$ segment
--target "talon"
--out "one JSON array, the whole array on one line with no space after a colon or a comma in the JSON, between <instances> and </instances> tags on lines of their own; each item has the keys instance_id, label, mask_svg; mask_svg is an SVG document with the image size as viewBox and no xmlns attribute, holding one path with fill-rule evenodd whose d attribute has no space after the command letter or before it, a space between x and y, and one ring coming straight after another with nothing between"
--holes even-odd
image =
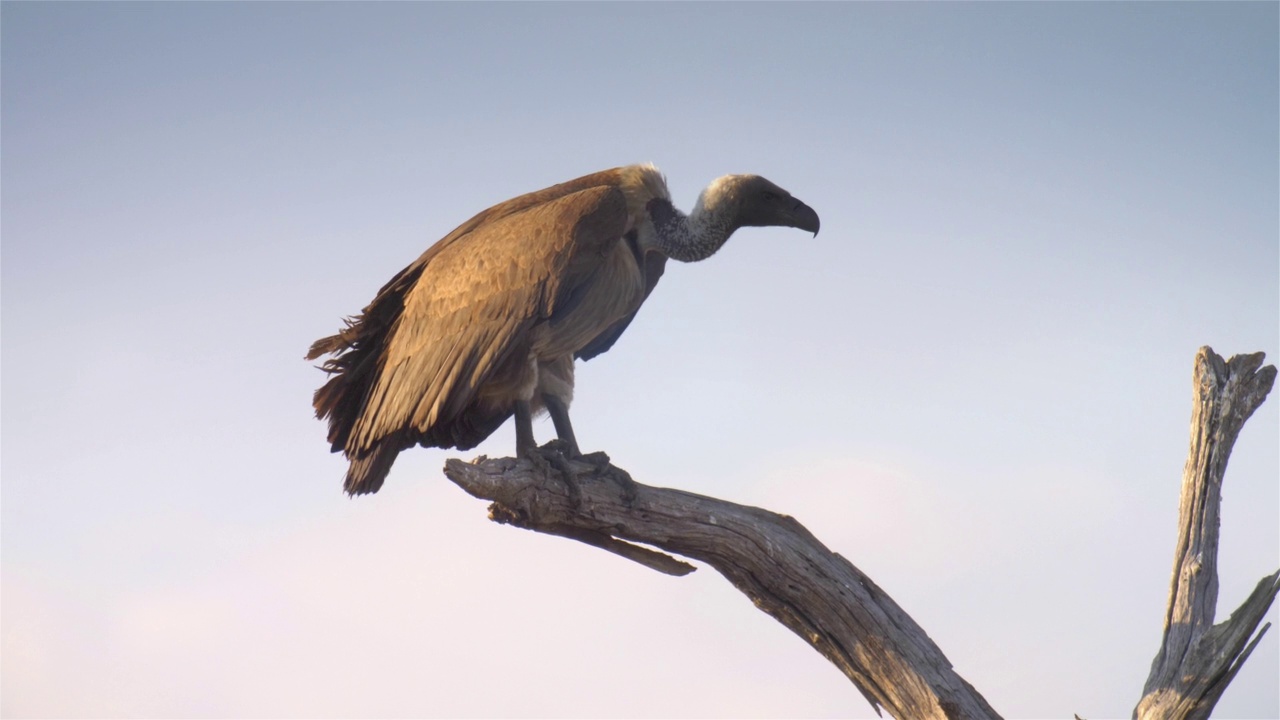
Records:
<instances>
[{"instance_id":1,"label":"talon","mask_svg":"<svg viewBox=\"0 0 1280 720\"><path fill-rule=\"evenodd\" d=\"M629 509L632 508L634 503L638 496L638 485L625 470L610 466L608 473L609 477L617 483L620 487L620 492L623 505Z\"/></svg>"},{"instance_id":2,"label":"talon","mask_svg":"<svg viewBox=\"0 0 1280 720\"><path fill-rule=\"evenodd\" d=\"M561 447L563 443L557 440L553 440L542 447L536 449L531 453L531 457L537 457L536 464L549 476L550 470L554 469L561 480L566 486L570 503L577 511L581 506L581 489L577 479L577 475Z\"/></svg>"},{"instance_id":3,"label":"talon","mask_svg":"<svg viewBox=\"0 0 1280 720\"><path fill-rule=\"evenodd\" d=\"M578 458L593 465L602 472L610 466L611 460L605 452L601 451L597 451L592 453L582 454Z\"/></svg>"}]
</instances>

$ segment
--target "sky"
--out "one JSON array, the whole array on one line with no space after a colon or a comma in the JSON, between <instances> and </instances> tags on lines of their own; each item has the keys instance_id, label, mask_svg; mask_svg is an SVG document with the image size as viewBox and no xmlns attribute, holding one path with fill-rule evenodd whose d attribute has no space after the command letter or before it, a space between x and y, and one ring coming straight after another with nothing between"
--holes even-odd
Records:
<instances>
[{"instance_id":1,"label":"sky","mask_svg":"<svg viewBox=\"0 0 1280 720\"><path fill-rule=\"evenodd\" d=\"M489 204L604 168L651 160L665 172L676 204L690 210L701 188L723 173L761 173L819 211L820 236L783 228L742 230L711 260L671 267L633 324L609 353L579 366L573 420L584 451L604 450L637 480L789 513L872 578L928 631L960 673L1006 718L1129 717L1156 652L1168 589L1197 348L1280 357L1280 6L1275 3L626 4L4 3L0 8L0 274L3 382L0 505L0 713L7 717L874 717L871 707L836 669L706 567L676 580L579 543L498 526L440 472L446 458L513 453L510 423L472 452L416 449L402 454L382 492L351 500L340 491L345 461L329 452L309 399L325 377L301 356L439 237ZM1220 554L1220 618L1280 564L1280 405L1271 397L1240 433L1225 481ZM1280 718L1280 645L1273 627L1219 703L1218 718Z\"/></svg>"}]
</instances>

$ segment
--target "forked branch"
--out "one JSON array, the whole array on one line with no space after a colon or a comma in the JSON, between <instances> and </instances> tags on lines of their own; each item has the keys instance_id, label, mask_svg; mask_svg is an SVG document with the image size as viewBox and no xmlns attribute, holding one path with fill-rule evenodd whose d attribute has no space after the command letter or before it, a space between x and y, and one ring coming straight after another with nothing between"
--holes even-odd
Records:
<instances>
[{"instance_id":1,"label":"forked branch","mask_svg":"<svg viewBox=\"0 0 1280 720\"><path fill-rule=\"evenodd\" d=\"M923 629L871 580L839 554L833 553L791 517L700 495L638 484L601 454L570 461L551 444L539 451L539 461L507 459L448 460L445 475L473 496L491 501L490 518L498 522L579 540L672 575L685 575L694 568L666 552L709 563L763 610L795 632L838 667L876 708L899 718L999 718L983 697L958 674ZM1178 547L1163 642L1135 715L1141 718L1205 718L1265 631L1253 633L1280 589L1280 571L1264 579L1229 621L1212 626L1217 590L1216 558L1221 484L1230 451L1243 423L1264 400L1275 380L1275 367L1261 368L1262 353L1224 360L1205 347L1196 357L1196 390L1191 449L1184 476Z\"/></svg>"},{"instance_id":2,"label":"forked branch","mask_svg":"<svg viewBox=\"0 0 1280 720\"><path fill-rule=\"evenodd\" d=\"M1273 386L1277 374L1274 366L1262 367L1263 353L1233 356L1228 362L1205 346L1196 355L1190 447L1182 484L1177 545L1161 646L1155 658L1141 698L1134 711L1134 718L1207 718L1228 685L1270 625L1253 634L1280 590L1280 571L1262 579L1244 603L1224 623L1213 625L1218 593L1217 561L1222 483L1231 450L1244 423L1263 402Z\"/></svg>"}]
</instances>

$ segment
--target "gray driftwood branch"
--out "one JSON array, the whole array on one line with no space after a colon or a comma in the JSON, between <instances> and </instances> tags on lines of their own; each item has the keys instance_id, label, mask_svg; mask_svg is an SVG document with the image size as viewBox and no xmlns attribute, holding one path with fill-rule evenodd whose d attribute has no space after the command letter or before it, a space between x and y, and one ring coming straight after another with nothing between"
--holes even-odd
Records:
<instances>
[{"instance_id":1,"label":"gray driftwood branch","mask_svg":"<svg viewBox=\"0 0 1280 720\"><path fill-rule=\"evenodd\" d=\"M695 568L665 553L691 558L711 565L763 610L799 635L838 667L877 709L883 708L896 718L999 718L983 697L958 674L923 629L868 577L837 553L833 553L792 517L695 494L638 484L600 453L580 460L566 460L553 443L540 451L541 461L509 458L447 461L445 475L473 496L490 501L490 518L497 522L575 539L615 553L665 573L684 576ZM1263 400L1275 379L1275 367L1260 368L1262 353L1225 361L1204 347L1197 357L1197 385L1191 451L1182 498L1180 541L1164 641L1135 717L1204 718L1262 634L1249 639L1277 591L1280 572L1265 579L1231 620L1211 628L1216 594L1216 562L1219 490L1228 455L1242 424Z\"/></svg>"},{"instance_id":2,"label":"gray driftwood branch","mask_svg":"<svg viewBox=\"0 0 1280 720\"><path fill-rule=\"evenodd\" d=\"M681 491L636 484L624 473L597 456L596 462L561 461L556 463L576 476L576 489L565 482L559 469L525 460L483 458L474 463L449 459L444 473L475 497L491 500L490 517L496 521L546 533L568 536L619 553L667 573L684 574L693 568L659 552L631 544L640 543L707 563L716 569L763 610L798 634L839 668L872 704L899 718L995 718L999 717L975 689L958 675L940 649L912 619L870 579L839 554L833 553L793 518L765 510Z\"/></svg>"},{"instance_id":3,"label":"gray driftwood branch","mask_svg":"<svg viewBox=\"0 0 1280 720\"><path fill-rule=\"evenodd\" d=\"M1214 626L1218 589L1217 561L1222 483L1231 450L1244 423L1262 403L1273 386L1277 372L1274 366L1262 367L1264 353L1233 356L1228 362L1205 346L1195 356L1194 393L1189 454L1184 470L1180 502L1178 535L1162 641L1134 714L1134 718L1208 718L1223 692L1270 626L1269 622L1254 634L1280 589L1280 570L1262 579L1241 606L1226 621Z\"/></svg>"}]
</instances>

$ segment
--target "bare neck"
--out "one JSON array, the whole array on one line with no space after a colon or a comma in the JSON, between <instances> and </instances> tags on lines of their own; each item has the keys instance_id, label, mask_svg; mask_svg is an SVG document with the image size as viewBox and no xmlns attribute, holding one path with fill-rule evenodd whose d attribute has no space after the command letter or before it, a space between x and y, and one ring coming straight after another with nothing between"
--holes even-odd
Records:
<instances>
[{"instance_id":1,"label":"bare neck","mask_svg":"<svg viewBox=\"0 0 1280 720\"><path fill-rule=\"evenodd\" d=\"M656 233L657 249L670 258L683 262L696 262L708 258L719 250L736 229L731 220L718 207L708 207L701 198L693 212L686 215L674 207L667 199L654 199L649 202L648 207Z\"/></svg>"}]
</instances>

